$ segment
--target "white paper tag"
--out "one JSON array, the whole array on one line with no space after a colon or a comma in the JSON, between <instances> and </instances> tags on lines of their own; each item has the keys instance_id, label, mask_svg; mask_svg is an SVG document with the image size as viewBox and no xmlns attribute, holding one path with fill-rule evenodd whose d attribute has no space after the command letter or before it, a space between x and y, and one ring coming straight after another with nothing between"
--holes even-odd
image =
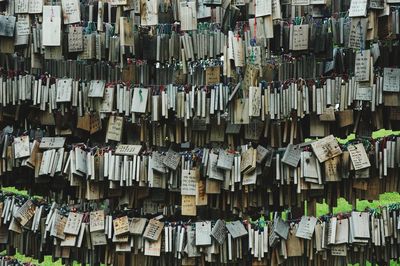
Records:
<instances>
[{"instance_id":1,"label":"white paper tag","mask_svg":"<svg viewBox=\"0 0 400 266\"><path fill-rule=\"evenodd\" d=\"M270 0L255 0L255 17L261 17L269 15L273 14L272 13L272 4Z\"/></svg>"},{"instance_id":2,"label":"white paper tag","mask_svg":"<svg viewBox=\"0 0 400 266\"><path fill-rule=\"evenodd\" d=\"M196 222L196 242L195 240L196 246L212 245L211 244L211 221L205 221L201 222Z\"/></svg>"},{"instance_id":3,"label":"white paper tag","mask_svg":"<svg viewBox=\"0 0 400 266\"><path fill-rule=\"evenodd\" d=\"M119 5L127 5L127 0L109 0L110 4L114 6Z\"/></svg>"},{"instance_id":4,"label":"white paper tag","mask_svg":"<svg viewBox=\"0 0 400 266\"><path fill-rule=\"evenodd\" d=\"M14 155L15 159L27 157L31 156L30 155L30 147L29 136L23 136L19 137L16 137L14 140Z\"/></svg>"},{"instance_id":5,"label":"white paper tag","mask_svg":"<svg viewBox=\"0 0 400 266\"><path fill-rule=\"evenodd\" d=\"M248 233L241 221L235 221L231 222L227 222L226 224L226 227L228 231L234 239L237 238L247 235Z\"/></svg>"},{"instance_id":6,"label":"white paper tag","mask_svg":"<svg viewBox=\"0 0 400 266\"><path fill-rule=\"evenodd\" d=\"M119 144L115 152L116 155L125 155L129 156L138 155L142 149L142 145L135 145Z\"/></svg>"},{"instance_id":7,"label":"white paper tag","mask_svg":"<svg viewBox=\"0 0 400 266\"><path fill-rule=\"evenodd\" d=\"M357 81L369 81L370 77L370 50L364 50L366 51L361 51L356 53L355 62L355 76Z\"/></svg>"},{"instance_id":8,"label":"white paper tag","mask_svg":"<svg viewBox=\"0 0 400 266\"><path fill-rule=\"evenodd\" d=\"M343 244L348 243L349 239L349 220L347 219L342 219L337 222L336 231L335 244Z\"/></svg>"},{"instance_id":9,"label":"white paper tag","mask_svg":"<svg viewBox=\"0 0 400 266\"><path fill-rule=\"evenodd\" d=\"M68 24L77 23L81 21L80 18L80 5L78 0L62 0L62 7L64 22L64 24Z\"/></svg>"},{"instance_id":10,"label":"white paper tag","mask_svg":"<svg viewBox=\"0 0 400 266\"><path fill-rule=\"evenodd\" d=\"M141 15L141 19L140 21L142 26L153 26L158 24L158 1L156 0L141 0L141 9L140 11Z\"/></svg>"},{"instance_id":11,"label":"white paper tag","mask_svg":"<svg viewBox=\"0 0 400 266\"><path fill-rule=\"evenodd\" d=\"M71 52L82 52L83 50L83 28L81 27L70 27L68 34L68 51Z\"/></svg>"},{"instance_id":12,"label":"white paper tag","mask_svg":"<svg viewBox=\"0 0 400 266\"><path fill-rule=\"evenodd\" d=\"M43 7L43 0L28 0L29 4L29 13L32 14L38 14L42 13Z\"/></svg>"},{"instance_id":13,"label":"white paper tag","mask_svg":"<svg viewBox=\"0 0 400 266\"><path fill-rule=\"evenodd\" d=\"M351 20L349 37L348 46L349 48L358 49L364 49L365 42L366 38L367 26L367 18L352 18Z\"/></svg>"},{"instance_id":14,"label":"white paper tag","mask_svg":"<svg viewBox=\"0 0 400 266\"><path fill-rule=\"evenodd\" d=\"M105 91L103 99L100 105L99 112L112 112L113 108L114 98L114 87L109 87L105 88Z\"/></svg>"},{"instance_id":15,"label":"white paper tag","mask_svg":"<svg viewBox=\"0 0 400 266\"><path fill-rule=\"evenodd\" d=\"M350 2L349 17L365 17L367 14L367 4L368 0L353 0Z\"/></svg>"},{"instance_id":16,"label":"white paper tag","mask_svg":"<svg viewBox=\"0 0 400 266\"><path fill-rule=\"evenodd\" d=\"M152 241L156 241L160 238L164 225L164 223L154 219L150 220L148 225L147 226L143 235L144 238Z\"/></svg>"},{"instance_id":17,"label":"white paper tag","mask_svg":"<svg viewBox=\"0 0 400 266\"><path fill-rule=\"evenodd\" d=\"M302 150L298 145L288 144L286 150L282 159L282 162L289 165L296 168L301 158L301 154Z\"/></svg>"},{"instance_id":18,"label":"white paper tag","mask_svg":"<svg viewBox=\"0 0 400 266\"><path fill-rule=\"evenodd\" d=\"M354 98L355 100L364 101L371 101L372 99L372 89L368 84L360 83L356 89L356 93Z\"/></svg>"},{"instance_id":19,"label":"white paper tag","mask_svg":"<svg viewBox=\"0 0 400 266\"><path fill-rule=\"evenodd\" d=\"M307 216L303 216L299 224L298 228L296 232L296 237L297 237L310 240L312 238L317 220L315 217Z\"/></svg>"},{"instance_id":20,"label":"white paper tag","mask_svg":"<svg viewBox=\"0 0 400 266\"><path fill-rule=\"evenodd\" d=\"M293 27L292 40L292 50L296 50L294 51L301 50L307 50L308 48L309 34L309 25L305 24L307 25L294 25Z\"/></svg>"},{"instance_id":21,"label":"white paper tag","mask_svg":"<svg viewBox=\"0 0 400 266\"><path fill-rule=\"evenodd\" d=\"M1 24L0 31L0 36L13 37L14 35L15 26L16 22L16 17L14 16L8 16L0 15L0 26Z\"/></svg>"},{"instance_id":22,"label":"white paper tag","mask_svg":"<svg viewBox=\"0 0 400 266\"><path fill-rule=\"evenodd\" d=\"M134 91L134 95L133 95L131 112L141 113L145 113L146 112L147 102L148 98L149 90L144 88L135 88Z\"/></svg>"},{"instance_id":23,"label":"white paper tag","mask_svg":"<svg viewBox=\"0 0 400 266\"><path fill-rule=\"evenodd\" d=\"M309 0L292 0L292 5L296 6L301 5L309 5Z\"/></svg>"},{"instance_id":24,"label":"white paper tag","mask_svg":"<svg viewBox=\"0 0 400 266\"><path fill-rule=\"evenodd\" d=\"M65 137L43 137L40 143L39 148L42 149L53 149L60 148L64 147L64 146L66 139Z\"/></svg>"},{"instance_id":25,"label":"white paper tag","mask_svg":"<svg viewBox=\"0 0 400 266\"><path fill-rule=\"evenodd\" d=\"M195 196L196 194L196 185L200 174L198 170L194 169L195 170L182 170L181 190L181 195L190 195Z\"/></svg>"},{"instance_id":26,"label":"white paper tag","mask_svg":"<svg viewBox=\"0 0 400 266\"><path fill-rule=\"evenodd\" d=\"M197 18L196 1L189 1L185 0L180 2L179 8L179 16L182 30L186 31L191 30L196 30L197 28Z\"/></svg>"},{"instance_id":27,"label":"white paper tag","mask_svg":"<svg viewBox=\"0 0 400 266\"><path fill-rule=\"evenodd\" d=\"M388 92L400 92L400 68L384 68L383 87L383 91Z\"/></svg>"},{"instance_id":28,"label":"white paper tag","mask_svg":"<svg viewBox=\"0 0 400 266\"><path fill-rule=\"evenodd\" d=\"M27 13L28 13L29 9L29 2L25 0L14 0L15 5L14 6L14 11L16 14Z\"/></svg>"},{"instance_id":29,"label":"white paper tag","mask_svg":"<svg viewBox=\"0 0 400 266\"><path fill-rule=\"evenodd\" d=\"M25 45L29 43L29 37L31 28L30 26L29 19L29 15L19 15L18 17L18 21L17 21L15 26L16 28L15 45Z\"/></svg>"},{"instance_id":30,"label":"white paper tag","mask_svg":"<svg viewBox=\"0 0 400 266\"><path fill-rule=\"evenodd\" d=\"M89 90L88 97L94 97L103 98L104 94L105 85L105 81L103 80L91 80Z\"/></svg>"},{"instance_id":31,"label":"white paper tag","mask_svg":"<svg viewBox=\"0 0 400 266\"><path fill-rule=\"evenodd\" d=\"M56 86L57 91L56 95L56 102L69 102L71 101L72 93L72 79L59 79L57 82L57 88Z\"/></svg>"},{"instance_id":32,"label":"white paper tag","mask_svg":"<svg viewBox=\"0 0 400 266\"><path fill-rule=\"evenodd\" d=\"M45 5L47 6L43 6L43 22L42 31L43 29L42 36L42 44L45 46L60 46L61 44L61 7L59 6L49 6Z\"/></svg>"}]
</instances>

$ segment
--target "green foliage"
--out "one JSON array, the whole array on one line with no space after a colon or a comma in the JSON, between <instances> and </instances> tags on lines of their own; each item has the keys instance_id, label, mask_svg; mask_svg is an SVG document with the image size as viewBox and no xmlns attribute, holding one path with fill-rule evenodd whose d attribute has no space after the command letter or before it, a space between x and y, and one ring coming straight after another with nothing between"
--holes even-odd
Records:
<instances>
[{"instance_id":1,"label":"green foliage","mask_svg":"<svg viewBox=\"0 0 400 266\"><path fill-rule=\"evenodd\" d=\"M390 193L385 193L380 195L379 200L375 200L371 202L366 200L356 200L356 210L363 211L368 208L376 208L394 203L400 203L400 194L397 192L392 192ZM337 203L337 207L332 208L334 214L346 212L350 212L353 208L351 204L350 204L343 198L338 198ZM317 216L325 215L329 213L329 206L325 202L321 204L317 204Z\"/></svg>"},{"instance_id":2,"label":"green foliage","mask_svg":"<svg viewBox=\"0 0 400 266\"><path fill-rule=\"evenodd\" d=\"M18 194L24 196L29 196L28 192L25 190L19 190L14 187L5 187L1 188L2 191L7 193L11 193Z\"/></svg>"},{"instance_id":3,"label":"green foliage","mask_svg":"<svg viewBox=\"0 0 400 266\"><path fill-rule=\"evenodd\" d=\"M62 260L60 259L54 262L52 261L52 257L50 256L45 256L44 261L45 262L40 263L36 260L29 257L27 257L19 253L13 256L21 262L23 262L32 263L36 265L47 266L62 266ZM77 266L82 265L74 260L73 266ZM0 254L5 255L5 251L4 251Z\"/></svg>"}]
</instances>

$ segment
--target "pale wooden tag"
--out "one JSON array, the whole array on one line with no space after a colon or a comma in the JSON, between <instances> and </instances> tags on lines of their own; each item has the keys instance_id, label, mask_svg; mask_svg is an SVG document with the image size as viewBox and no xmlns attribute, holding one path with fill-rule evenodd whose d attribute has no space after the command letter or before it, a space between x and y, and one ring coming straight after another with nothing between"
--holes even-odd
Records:
<instances>
[{"instance_id":1,"label":"pale wooden tag","mask_svg":"<svg viewBox=\"0 0 400 266\"><path fill-rule=\"evenodd\" d=\"M196 198L195 196L187 195L182 195L181 202L182 200L182 212L181 210L182 215L187 216L196 216Z\"/></svg>"},{"instance_id":2,"label":"pale wooden tag","mask_svg":"<svg viewBox=\"0 0 400 266\"><path fill-rule=\"evenodd\" d=\"M343 245L335 245L331 247L331 255L334 256L339 256L346 257L347 255L347 245L345 244L341 244Z\"/></svg>"},{"instance_id":3,"label":"pale wooden tag","mask_svg":"<svg viewBox=\"0 0 400 266\"><path fill-rule=\"evenodd\" d=\"M90 232L92 232L101 231L105 229L105 224L104 219L105 221L105 215L103 210L100 210L96 211L90 212Z\"/></svg>"},{"instance_id":4,"label":"pale wooden tag","mask_svg":"<svg viewBox=\"0 0 400 266\"><path fill-rule=\"evenodd\" d=\"M177 169L180 162L181 158L180 154L176 152L171 149L169 149L164 158L163 163L169 168L173 170L175 170Z\"/></svg>"},{"instance_id":5,"label":"pale wooden tag","mask_svg":"<svg viewBox=\"0 0 400 266\"><path fill-rule=\"evenodd\" d=\"M235 100L234 111L234 124L249 124L250 120L249 113L249 102L248 98L244 98L246 99L237 99Z\"/></svg>"},{"instance_id":6,"label":"pale wooden tag","mask_svg":"<svg viewBox=\"0 0 400 266\"><path fill-rule=\"evenodd\" d=\"M125 234L129 232L129 221L127 216L123 216L115 219L113 221L114 232L115 236L119 236Z\"/></svg>"},{"instance_id":7,"label":"pale wooden tag","mask_svg":"<svg viewBox=\"0 0 400 266\"><path fill-rule=\"evenodd\" d=\"M351 109L347 110L345 110L343 111L337 112L338 116L338 123L339 127L345 127L351 125L353 125L354 121L353 116L353 110Z\"/></svg>"},{"instance_id":8,"label":"pale wooden tag","mask_svg":"<svg viewBox=\"0 0 400 266\"><path fill-rule=\"evenodd\" d=\"M90 237L92 245L95 246L107 245L107 241L106 236L104 232L105 231L95 231L90 233Z\"/></svg>"},{"instance_id":9,"label":"pale wooden tag","mask_svg":"<svg viewBox=\"0 0 400 266\"><path fill-rule=\"evenodd\" d=\"M206 193L206 182L203 180L198 180L196 184L196 205L199 206L206 206L208 202L208 197Z\"/></svg>"},{"instance_id":10,"label":"pale wooden tag","mask_svg":"<svg viewBox=\"0 0 400 266\"><path fill-rule=\"evenodd\" d=\"M75 236L79 234L79 230L80 230L83 217L83 214L80 213L70 212L68 216L66 224L64 229L64 233L67 234L73 235Z\"/></svg>"},{"instance_id":11,"label":"pale wooden tag","mask_svg":"<svg viewBox=\"0 0 400 266\"><path fill-rule=\"evenodd\" d=\"M60 79L57 81L57 85L56 87L57 91L56 96L56 102L69 102L71 101L72 93L72 79Z\"/></svg>"},{"instance_id":12,"label":"pale wooden tag","mask_svg":"<svg viewBox=\"0 0 400 266\"><path fill-rule=\"evenodd\" d=\"M148 224L143 235L143 236L145 239L149 239L151 241L157 241L161 235L164 225L164 223L154 219L151 219Z\"/></svg>"},{"instance_id":13,"label":"pale wooden tag","mask_svg":"<svg viewBox=\"0 0 400 266\"><path fill-rule=\"evenodd\" d=\"M311 145L314 152L320 163L321 163L329 159L339 155L343 152L341 150L338 142L334 136L330 135L326 137L312 143Z\"/></svg>"},{"instance_id":14,"label":"pale wooden tag","mask_svg":"<svg viewBox=\"0 0 400 266\"><path fill-rule=\"evenodd\" d=\"M240 171L243 173L248 173L254 170L256 166L256 157L257 151L253 149L255 148L250 147L249 149L245 151L241 154L241 158Z\"/></svg>"},{"instance_id":15,"label":"pale wooden tag","mask_svg":"<svg viewBox=\"0 0 400 266\"><path fill-rule=\"evenodd\" d=\"M88 97L94 97L103 98L104 94L105 86L105 81L103 80L93 80L91 81L90 82L89 90L88 95Z\"/></svg>"},{"instance_id":16,"label":"pale wooden tag","mask_svg":"<svg viewBox=\"0 0 400 266\"><path fill-rule=\"evenodd\" d=\"M52 149L63 148L65 143L66 139L65 137L43 137L40 142L39 148L42 149Z\"/></svg>"},{"instance_id":17,"label":"pale wooden tag","mask_svg":"<svg viewBox=\"0 0 400 266\"><path fill-rule=\"evenodd\" d=\"M371 165L368 156L362 143L358 143L360 144L352 145L348 145L348 150L350 154L350 157L352 161L354 169L358 170L370 167Z\"/></svg>"},{"instance_id":18,"label":"pale wooden tag","mask_svg":"<svg viewBox=\"0 0 400 266\"><path fill-rule=\"evenodd\" d=\"M145 256L149 256L160 257L161 253L161 247L162 239L161 236L158 240L154 241L150 241L146 239L144 241L145 246L144 247L144 254Z\"/></svg>"},{"instance_id":19,"label":"pale wooden tag","mask_svg":"<svg viewBox=\"0 0 400 266\"><path fill-rule=\"evenodd\" d=\"M108 126L106 136L106 140L121 141L123 126L124 122L124 118L119 116L110 116L108 123Z\"/></svg>"},{"instance_id":20,"label":"pale wooden tag","mask_svg":"<svg viewBox=\"0 0 400 266\"><path fill-rule=\"evenodd\" d=\"M287 252L287 256L290 257L298 257L303 255L302 241L298 236L298 229L297 229L294 227L292 227L289 231L288 238L286 242Z\"/></svg>"},{"instance_id":21,"label":"pale wooden tag","mask_svg":"<svg viewBox=\"0 0 400 266\"><path fill-rule=\"evenodd\" d=\"M370 56L370 50L362 50L364 51L357 52L355 59L355 76L357 81L369 81L370 77L370 61L371 63Z\"/></svg>"},{"instance_id":22,"label":"pale wooden tag","mask_svg":"<svg viewBox=\"0 0 400 266\"><path fill-rule=\"evenodd\" d=\"M120 24L121 34L120 32L121 39L121 43L119 43L123 46L134 46L134 42L133 25L133 21L131 18L125 17L120 17Z\"/></svg>"},{"instance_id":23,"label":"pale wooden tag","mask_svg":"<svg viewBox=\"0 0 400 266\"><path fill-rule=\"evenodd\" d=\"M142 149L142 145L133 145L119 144L116 149L115 154L118 155L125 155L129 156L138 155Z\"/></svg>"},{"instance_id":24,"label":"pale wooden tag","mask_svg":"<svg viewBox=\"0 0 400 266\"><path fill-rule=\"evenodd\" d=\"M50 235L61 239L65 239L64 229L68 218L59 213L59 211L57 211L52 215L55 215L52 225L51 232L50 230Z\"/></svg>"},{"instance_id":25,"label":"pale wooden tag","mask_svg":"<svg viewBox=\"0 0 400 266\"><path fill-rule=\"evenodd\" d=\"M218 156L217 167L226 170L231 170L232 168L234 157L234 155L233 154L228 152L229 151L221 150L220 151Z\"/></svg>"},{"instance_id":26,"label":"pale wooden tag","mask_svg":"<svg viewBox=\"0 0 400 266\"><path fill-rule=\"evenodd\" d=\"M210 67L206 68L206 85L220 84L220 72L221 68L218 66L216 67Z\"/></svg>"},{"instance_id":27,"label":"pale wooden tag","mask_svg":"<svg viewBox=\"0 0 400 266\"><path fill-rule=\"evenodd\" d=\"M25 226L31 219L34 215L35 213L36 207L31 200L27 200L17 211L14 215L14 218L23 226Z\"/></svg>"},{"instance_id":28,"label":"pale wooden tag","mask_svg":"<svg viewBox=\"0 0 400 266\"><path fill-rule=\"evenodd\" d=\"M340 176L341 170L341 157L339 156L332 158L324 162L325 174L325 178L327 182L336 182L341 180L341 174Z\"/></svg>"},{"instance_id":29,"label":"pale wooden tag","mask_svg":"<svg viewBox=\"0 0 400 266\"><path fill-rule=\"evenodd\" d=\"M145 218L135 218L135 217L131 219L130 224L130 234L137 235L142 235L146 225L147 221L147 219Z\"/></svg>"},{"instance_id":30,"label":"pale wooden tag","mask_svg":"<svg viewBox=\"0 0 400 266\"><path fill-rule=\"evenodd\" d=\"M296 168L300 160L301 156L302 149L298 146L300 145L287 144L289 145L286 148L286 150L282 159L282 162L289 165Z\"/></svg>"}]
</instances>

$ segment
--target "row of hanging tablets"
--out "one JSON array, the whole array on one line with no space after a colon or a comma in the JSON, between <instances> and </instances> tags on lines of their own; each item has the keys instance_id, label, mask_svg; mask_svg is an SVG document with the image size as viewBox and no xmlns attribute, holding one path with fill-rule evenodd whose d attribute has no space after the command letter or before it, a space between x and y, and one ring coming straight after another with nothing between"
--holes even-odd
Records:
<instances>
[{"instance_id":1,"label":"row of hanging tablets","mask_svg":"<svg viewBox=\"0 0 400 266\"><path fill-rule=\"evenodd\" d=\"M72 260L93 264L98 262L122 265L140 265L151 257L159 264L180 263L187 265L196 265L201 262L228 263L263 265L278 265L285 262L291 265L297 265L304 260L309 260L317 263L328 262L352 263L356 261L363 264L367 260L377 263L387 263L392 259L398 260L399 229L399 205L394 204L368 212L354 212L318 218L311 216L302 216L301 219L285 221L276 212L270 222L262 216L256 220L225 220L181 221L170 222L161 215L150 218L131 217L128 210L111 215L102 210L80 212L79 206L69 206L57 207L55 203L50 206L42 201L32 200L19 196L3 195L1 220L1 243L20 252L41 259L49 252L56 258L64 258L66 263ZM23 239L29 239L25 244ZM127 261L122 264L121 259Z\"/></svg>"},{"instance_id":2,"label":"row of hanging tablets","mask_svg":"<svg viewBox=\"0 0 400 266\"><path fill-rule=\"evenodd\" d=\"M378 139L355 139L340 145L337 139L331 135L321 139L298 144L290 144L285 148L276 149L268 146L249 144L242 145L236 149L230 148L201 148L177 150L172 146L167 149L148 149L144 146L121 144L116 146L90 147L82 143L67 145L65 137L45 137L30 142L30 135L20 136L13 136L9 133L4 136L2 147L0 170L5 182L12 185L28 186L35 191L32 181L41 188L43 183L51 184L50 192L57 192L61 188L73 188L62 192L62 198L98 200L108 198L118 198L121 206L125 204L142 208L144 213L179 213L186 216L195 216L201 214L204 207L219 208L221 212L246 213L253 207L262 208L300 205L301 200L322 199L325 191L337 196L343 196L353 203L356 197L362 199L377 199L379 193L391 191L399 186L395 169L400 163L400 152L399 137L391 136ZM364 195L355 194L357 191L368 193Z\"/></svg>"},{"instance_id":3,"label":"row of hanging tablets","mask_svg":"<svg viewBox=\"0 0 400 266\"><path fill-rule=\"evenodd\" d=\"M334 44L349 48L365 50L368 42L395 36L399 27L396 18L396 9L389 8L395 3L382 3L381 7L369 6L363 1L351 1L349 16L325 15L325 11L313 13L313 10L324 9L325 1L314 5L314 9L306 7L309 1L286 3L276 0L272 1L256 0L245 3L234 3L218 1L188 1L182 2L172 1L161 4L156 1L123 1L119 3L104 1L93 2L65 1L47 4L40 0L33 0L29 3L19 0L10 4L6 3L0 7L4 11L0 18L0 37L3 43L0 52L8 54L18 53L31 60L26 60L27 68L39 69L43 67L41 59L71 59L107 61L124 67L127 63L127 59L134 58L148 60L154 62L170 64L178 60L184 67L189 61L224 57L228 65L232 59L235 67L244 67L246 62L252 64L260 64L275 54L280 55L282 50L287 53L294 51L311 51L326 58L331 58ZM168 21L158 20L165 15L172 18ZM378 35L378 26L382 29ZM207 22L197 22L202 19Z\"/></svg>"},{"instance_id":4,"label":"row of hanging tablets","mask_svg":"<svg viewBox=\"0 0 400 266\"><path fill-rule=\"evenodd\" d=\"M396 82L399 69L385 68L383 77L378 76L375 82L362 82L353 77L347 80L339 77L315 83L306 82L300 79L295 82L277 83L268 83L262 82L254 86L245 81L234 86L218 83L220 68L210 66L205 72L206 80L215 80L208 87L196 86L191 87L170 85L154 87L131 86L124 83L110 84L102 80L93 80L86 82L65 78L61 79L35 79L32 75L19 76L12 78L0 78L0 101L4 109L5 118L12 116L14 120L26 120L26 131L32 126L55 126L60 132L68 127L63 135L74 134L76 127L93 134L104 128L103 134L113 130L113 136L105 140L122 141L126 128L126 121L136 124L144 123L150 128L150 123L157 122L152 131L142 132L142 141L156 137L164 130L160 125L166 125L169 131L176 132L184 130L184 140L175 135L176 143L188 142L192 131L200 131L205 136L204 132L211 127L211 135L240 133L240 125L259 128L251 134L245 134L245 139L258 140L263 136L273 135L269 125L275 121L295 124L304 123L293 136L300 141L307 137L324 136L331 131L329 125L341 128L348 128L353 125L356 133L362 113L364 124L375 124L375 128L379 128L383 121L398 120L397 111L400 104L397 98L400 82ZM15 112L14 107L23 110L28 110L37 119L32 119L24 113ZM224 136L212 137L209 141L224 141ZM383 107L390 109L389 116L383 116ZM117 121L121 126L111 127ZM108 126L103 120L108 117Z\"/></svg>"}]
</instances>

